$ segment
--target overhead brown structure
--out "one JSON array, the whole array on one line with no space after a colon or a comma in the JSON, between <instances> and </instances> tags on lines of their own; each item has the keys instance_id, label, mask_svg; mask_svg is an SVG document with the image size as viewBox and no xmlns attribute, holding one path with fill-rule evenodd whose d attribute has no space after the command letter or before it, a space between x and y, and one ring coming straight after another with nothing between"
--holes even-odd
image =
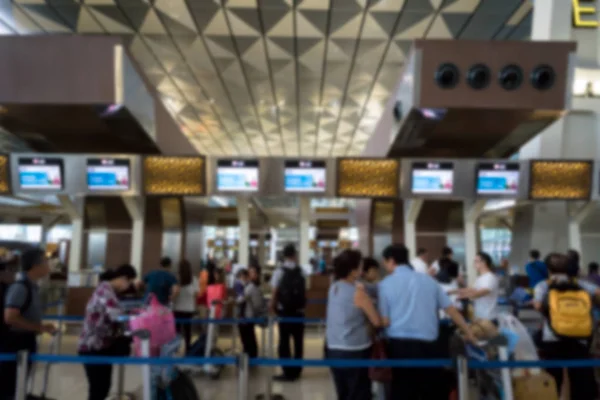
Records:
<instances>
[{"instance_id":1,"label":"overhead brown structure","mask_svg":"<svg viewBox=\"0 0 600 400\"><path fill-rule=\"evenodd\" d=\"M198 152L173 119L158 96L154 88L149 84L119 37L89 36L33 36L27 37L5 36L0 38L0 126L26 142L34 150L46 152L90 152L164 154L171 155L192 155Z\"/></svg>"},{"instance_id":2,"label":"overhead brown structure","mask_svg":"<svg viewBox=\"0 0 600 400\"><path fill-rule=\"evenodd\" d=\"M506 157L516 152L526 142L561 116L570 105L570 88L576 44L568 42L457 41L449 40L416 40L394 97L389 101L386 118L392 118L389 157Z\"/></svg>"}]
</instances>

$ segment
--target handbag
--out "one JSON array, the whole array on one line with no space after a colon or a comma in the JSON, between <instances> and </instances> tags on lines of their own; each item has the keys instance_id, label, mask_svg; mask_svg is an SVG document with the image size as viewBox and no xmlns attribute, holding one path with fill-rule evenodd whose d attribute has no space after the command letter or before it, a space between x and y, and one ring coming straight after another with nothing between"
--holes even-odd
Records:
<instances>
[{"instance_id":1,"label":"handbag","mask_svg":"<svg viewBox=\"0 0 600 400\"><path fill-rule=\"evenodd\" d=\"M377 382L384 383L392 381L392 369L389 367L369 367L369 376L372 381ZM372 354L371 358L374 360L384 360L388 359L387 354L386 345L386 341L378 335L374 340L372 350Z\"/></svg>"}]
</instances>

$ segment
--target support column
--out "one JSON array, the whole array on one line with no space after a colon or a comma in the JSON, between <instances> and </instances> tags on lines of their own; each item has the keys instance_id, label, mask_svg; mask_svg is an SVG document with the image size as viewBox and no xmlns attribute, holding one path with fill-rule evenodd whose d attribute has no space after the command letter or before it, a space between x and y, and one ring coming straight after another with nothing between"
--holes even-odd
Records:
<instances>
[{"instance_id":1,"label":"support column","mask_svg":"<svg viewBox=\"0 0 600 400\"><path fill-rule=\"evenodd\" d=\"M571 40L572 18L572 1L558 0L535 0L535 6L533 10L533 16L531 38L533 40L553 40L566 41Z\"/></svg>"},{"instance_id":2,"label":"support column","mask_svg":"<svg viewBox=\"0 0 600 400\"><path fill-rule=\"evenodd\" d=\"M424 201L423 199L407 199L403 201L404 213L404 244L409 250L412 257L416 256L417 250L417 236L416 223Z\"/></svg>"},{"instance_id":3,"label":"support column","mask_svg":"<svg viewBox=\"0 0 600 400\"><path fill-rule=\"evenodd\" d=\"M277 230L274 228L270 228L271 239L270 241L269 262L273 263L275 266L277 263Z\"/></svg>"},{"instance_id":4,"label":"support column","mask_svg":"<svg viewBox=\"0 0 600 400\"><path fill-rule=\"evenodd\" d=\"M41 230L40 247L46 252L46 248L48 239L47 239L49 231L54 227L61 217L59 216L43 216L41 223Z\"/></svg>"},{"instance_id":5,"label":"support column","mask_svg":"<svg viewBox=\"0 0 600 400\"><path fill-rule=\"evenodd\" d=\"M249 237L250 233L249 212L249 201L247 197L237 197L237 210L239 226L239 237L238 260L238 264L247 267L249 264Z\"/></svg>"},{"instance_id":6,"label":"support column","mask_svg":"<svg viewBox=\"0 0 600 400\"><path fill-rule=\"evenodd\" d=\"M593 211L597 209L598 203L590 201L582 205L573 205L569 222L568 237L569 249L573 249L577 251L581 254L583 249L581 238L581 225Z\"/></svg>"},{"instance_id":7,"label":"support column","mask_svg":"<svg viewBox=\"0 0 600 400\"><path fill-rule=\"evenodd\" d=\"M465 254L467 279L469 286L473 285L477 277L477 273L474 267L473 261L480 246L478 221L486 203L485 199L472 202L465 202L463 206L463 214L465 237Z\"/></svg>"},{"instance_id":8,"label":"support column","mask_svg":"<svg viewBox=\"0 0 600 400\"><path fill-rule=\"evenodd\" d=\"M72 197L68 195L59 195L58 197L62 205L70 219L72 226L72 234L69 251L68 271L80 271L82 268L82 250L84 235L84 198L78 197Z\"/></svg>"},{"instance_id":9,"label":"support column","mask_svg":"<svg viewBox=\"0 0 600 400\"><path fill-rule=\"evenodd\" d=\"M265 233L261 231L258 236L257 256L257 260L260 266L264 266L265 264L265 245L266 237Z\"/></svg>"},{"instance_id":10,"label":"support column","mask_svg":"<svg viewBox=\"0 0 600 400\"><path fill-rule=\"evenodd\" d=\"M309 233L311 217L310 198L306 197L300 197L299 216L299 241L300 245L299 254L299 263L302 267L309 264L310 240L310 235Z\"/></svg>"},{"instance_id":11,"label":"support column","mask_svg":"<svg viewBox=\"0 0 600 400\"><path fill-rule=\"evenodd\" d=\"M141 277L142 273L144 248L145 218L145 197L140 196L138 197L123 197L123 201L131 218L132 223L131 236L131 248L130 263L136 270Z\"/></svg>"}]
</instances>

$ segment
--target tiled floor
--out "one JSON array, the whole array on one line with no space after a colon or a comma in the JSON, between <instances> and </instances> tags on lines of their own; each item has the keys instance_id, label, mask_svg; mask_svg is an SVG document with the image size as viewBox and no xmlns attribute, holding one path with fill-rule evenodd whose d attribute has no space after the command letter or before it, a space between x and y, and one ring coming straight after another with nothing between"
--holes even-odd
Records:
<instances>
[{"instance_id":1,"label":"tiled floor","mask_svg":"<svg viewBox=\"0 0 600 400\"><path fill-rule=\"evenodd\" d=\"M298 382L285 384L273 383L273 393L283 393L287 400L327 400L336 398L328 370L311 368L304 371L302 379ZM82 366L75 364L60 364L51 366L48 393L48 397L59 400L87 400L87 383ZM214 381L200 375L193 377L201 400L237 400L237 378L233 367L226 367L221 379ZM267 377L273 374L273 370L261 367L251 371L250 380L250 399L254 398L256 394L264 393ZM308 335L305 339L305 358L322 358L323 342L317 335ZM141 383L141 368L137 366L127 366L126 370L125 389L132 392L139 390ZM75 354L76 337L70 335L63 338L62 354ZM38 393L42 385L44 365L38 365L35 372L34 393ZM220 348L226 348L231 346L231 340L220 340ZM113 392L116 391L117 372L116 367L113 376ZM43 341L41 351L47 351L49 342Z\"/></svg>"}]
</instances>

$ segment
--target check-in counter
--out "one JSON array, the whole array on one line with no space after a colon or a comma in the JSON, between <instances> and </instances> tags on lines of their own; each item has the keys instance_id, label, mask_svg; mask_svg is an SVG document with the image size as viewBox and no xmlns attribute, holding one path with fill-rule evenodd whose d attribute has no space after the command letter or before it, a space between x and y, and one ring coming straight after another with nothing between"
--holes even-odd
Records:
<instances>
[{"instance_id":1,"label":"check-in counter","mask_svg":"<svg viewBox=\"0 0 600 400\"><path fill-rule=\"evenodd\" d=\"M87 303L91 297L97 286L99 281L99 272L91 269L86 269L78 271L70 271L68 275L68 285L65 308L65 315L70 316L84 316Z\"/></svg>"},{"instance_id":2,"label":"check-in counter","mask_svg":"<svg viewBox=\"0 0 600 400\"><path fill-rule=\"evenodd\" d=\"M326 275L310 275L310 289L307 290L307 297L306 318L324 318L326 314L326 301L328 294L330 283L330 276Z\"/></svg>"}]
</instances>

